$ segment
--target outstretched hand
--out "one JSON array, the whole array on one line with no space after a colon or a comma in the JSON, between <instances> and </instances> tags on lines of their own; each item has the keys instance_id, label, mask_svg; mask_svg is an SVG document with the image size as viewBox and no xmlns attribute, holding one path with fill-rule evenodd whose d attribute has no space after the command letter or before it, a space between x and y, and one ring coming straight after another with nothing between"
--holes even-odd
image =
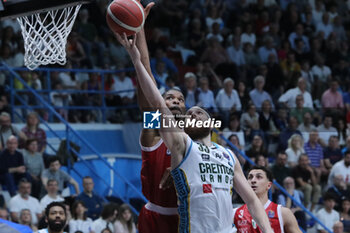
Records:
<instances>
[{"instance_id":1,"label":"outstretched hand","mask_svg":"<svg viewBox=\"0 0 350 233\"><path fill-rule=\"evenodd\" d=\"M117 39L122 46L125 47L125 48L129 54L134 64L135 64L136 61L140 60L140 53L136 46L137 35L135 34L132 39L130 37L129 40L124 32L123 35L117 34L119 33L114 33Z\"/></svg>"}]
</instances>

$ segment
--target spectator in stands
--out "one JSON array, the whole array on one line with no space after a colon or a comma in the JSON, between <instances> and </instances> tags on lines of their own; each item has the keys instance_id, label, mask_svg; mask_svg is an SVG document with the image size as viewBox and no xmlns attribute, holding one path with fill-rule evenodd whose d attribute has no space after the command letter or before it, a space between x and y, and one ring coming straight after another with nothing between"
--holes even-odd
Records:
<instances>
[{"instance_id":1,"label":"spectator in stands","mask_svg":"<svg viewBox=\"0 0 350 233\"><path fill-rule=\"evenodd\" d=\"M323 196L323 208L319 210L316 214L316 216L328 229L332 229L334 224L338 221L340 220L340 216L338 212L334 209L335 203L335 199L332 194L326 193ZM319 224L318 223L316 228L319 233L327 233L327 231Z\"/></svg>"},{"instance_id":2,"label":"spectator in stands","mask_svg":"<svg viewBox=\"0 0 350 233\"><path fill-rule=\"evenodd\" d=\"M206 39L211 39L209 38L215 37L221 44L224 40L220 27L220 25L216 22L214 22L211 27L211 32L208 33L206 37Z\"/></svg>"},{"instance_id":3,"label":"spectator in stands","mask_svg":"<svg viewBox=\"0 0 350 233\"><path fill-rule=\"evenodd\" d=\"M165 84L167 78L170 77L171 72L170 74L166 69L166 66L164 62L160 60L160 61L157 62L156 66L154 71L152 71L153 74L156 79L161 83L160 86Z\"/></svg>"},{"instance_id":4,"label":"spectator in stands","mask_svg":"<svg viewBox=\"0 0 350 233\"><path fill-rule=\"evenodd\" d=\"M298 125L302 123L303 121L304 116L306 112L310 113L311 115L313 112L313 110L312 109L308 107L304 107L304 98L302 94L298 94L300 95L297 95L295 100L296 102L296 107L291 109L290 112L290 116L292 116L296 118L298 122Z\"/></svg>"},{"instance_id":5,"label":"spectator in stands","mask_svg":"<svg viewBox=\"0 0 350 233\"><path fill-rule=\"evenodd\" d=\"M72 218L69 222L69 232L75 232L80 231L83 233L92 233L92 223L93 223L92 219L87 217L87 209L83 201L75 201L72 206L71 215L72 213Z\"/></svg>"},{"instance_id":6,"label":"spectator in stands","mask_svg":"<svg viewBox=\"0 0 350 233\"><path fill-rule=\"evenodd\" d=\"M16 126L12 125L11 120L11 116L6 112L2 112L0 116L0 125L1 123L0 132L1 142L0 146L0 150L3 150L6 142L11 135L13 135L20 138L19 139L20 141L24 141L28 139L27 138L25 134L19 130L18 130Z\"/></svg>"},{"instance_id":7,"label":"spectator in stands","mask_svg":"<svg viewBox=\"0 0 350 233\"><path fill-rule=\"evenodd\" d=\"M298 129L297 131L298 123L296 118L291 116L290 118L289 116L288 127L282 131L281 132L279 136L279 150L283 151L287 149L289 139L292 135L297 134L301 135L301 133Z\"/></svg>"},{"instance_id":8,"label":"spectator in stands","mask_svg":"<svg viewBox=\"0 0 350 233\"><path fill-rule=\"evenodd\" d=\"M310 165L310 161L307 154L303 154L299 157L298 164L292 171L292 175L296 182L297 186L297 188L301 190L303 192L304 196L304 204L307 208L311 202L311 206L310 209L312 212L315 208L321 196L321 188L317 181L314 171Z\"/></svg>"},{"instance_id":9,"label":"spectator in stands","mask_svg":"<svg viewBox=\"0 0 350 233\"><path fill-rule=\"evenodd\" d=\"M33 232L37 232L38 230L38 228L34 225L32 221L32 217L30 209L22 209L20 212L19 219L19 223L22 225L26 225L30 227L33 231Z\"/></svg>"},{"instance_id":10,"label":"spectator in stands","mask_svg":"<svg viewBox=\"0 0 350 233\"><path fill-rule=\"evenodd\" d=\"M11 196L16 195L16 186L21 178L29 178L29 176L26 172L26 168L24 165L23 154L17 151L18 145L18 141L16 137L12 135L8 139L6 143L6 148L0 155L0 170L1 184L5 185L9 192Z\"/></svg>"},{"instance_id":11,"label":"spectator in stands","mask_svg":"<svg viewBox=\"0 0 350 233\"><path fill-rule=\"evenodd\" d=\"M348 134L350 133L348 128L347 127L346 123L345 125L345 120L341 118L339 119L338 117L337 124L336 128L338 132L338 139L340 147L344 147L345 145L345 140Z\"/></svg>"},{"instance_id":12,"label":"spectator in stands","mask_svg":"<svg viewBox=\"0 0 350 233\"><path fill-rule=\"evenodd\" d=\"M237 90L242 106L242 110L244 110L247 108L244 106L248 106L250 101L250 98L246 88L246 83L242 80L238 82L238 90Z\"/></svg>"},{"instance_id":13,"label":"spectator in stands","mask_svg":"<svg viewBox=\"0 0 350 233\"><path fill-rule=\"evenodd\" d=\"M89 79L81 85L83 90L92 91L101 91L102 89L101 82L100 82L98 73L89 73ZM102 101L101 94L95 93L84 93L85 103L85 105L92 106L101 106ZM93 121L99 121L99 114L98 110L88 110L84 111L86 115L84 120L88 122Z\"/></svg>"},{"instance_id":14,"label":"spectator in stands","mask_svg":"<svg viewBox=\"0 0 350 233\"><path fill-rule=\"evenodd\" d=\"M9 214L7 208L1 207L0 208L0 219L9 220Z\"/></svg>"},{"instance_id":15,"label":"spectator in stands","mask_svg":"<svg viewBox=\"0 0 350 233\"><path fill-rule=\"evenodd\" d=\"M132 212L130 207L126 204L122 204L120 207L119 212L120 212L117 219L114 223L114 225L115 233L136 233L136 227L134 221Z\"/></svg>"},{"instance_id":16,"label":"spectator in stands","mask_svg":"<svg viewBox=\"0 0 350 233\"><path fill-rule=\"evenodd\" d=\"M305 46L304 47L304 51L302 52L306 52L310 51L310 48L309 41L308 37L304 35L304 28L302 24L300 23L298 23L295 27L295 31L290 34L288 38L290 44L292 49L294 50L296 49L296 45L295 43L296 39L301 39Z\"/></svg>"},{"instance_id":17,"label":"spectator in stands","mask_svg":"<svg viewBox=\"0 0 350 233\"><path fill-rule=\"evenodd\" d=\"M107 228L112 232L114 232L114 228L113 223L116 219L118 215L119 209L118 205L114 203L108 203L108 204L104 206L100 216L98 219L94 221L92 225L91 230L95 232L102 232L103 229Z\"/></svg>"},{"instance_id":18,"label":"spectator in stands","mask_svg":"<svg viewBox=\"0 0 350 233\"><path fill-rule=\"evenodd\" d=\"M199 81L200 85L197 105L208 110L210 112L217 112L217 106L216 106L213 92L209 89L209 83L208 78L204 77L201 77Z\"/></svg>"},{"instance_id":19,"label":"spectator in stands","mask_svg":"<svg viewBox=\"0 0 350 233\"><path fill-rule=\"evenodd\" d=\"M73 68L75 68L92 67L91 62L88 57L87 57L85 52L83 46L79 40L79 34L75 32L71 32L67 40L67 60L71 62Z\"/></svg>"},{"instance_id":20,"label":"spectator in stands","mask_svg":"<svg viewBox=\"0 0 350 233\"><path fill-rule=\"evenodd\" d=\"M253 32L253 27L251 23L250 23L245 26L245 31L246 32L242 33L241 38L241 44L250 43L254 48L256 41L256 36Z\"/></svg>"},{"instance_id":21,"label":"spectator in stands","mask_svg":"<svg viewBox=\"0 0 350 233\"><path fill-rule=\"evenodd\" d=\"M72 100L70 94L62 92L63 90L62 84L60 83L56 83L56 84L53 91L50 94L50 100L52 104L56 109L57 112L67 121L68 121L68 117L69 111L67 108L71 102Z\"/></svg>"},{"instance_id":22,"label":"spectator in stands","mask_svg":"<svg viewBox=\"0 0 350 233\"><path fill-rule=\"evenodd\" d=\"M268 57L268 61L265 65L261 65L259 69L259 74L264 76L266 79L266 83L270 84L266 87L266 88L269 93L273 96L281 96L281 92L280 94L282 87L284 91L286 84L288 83L284 82L288 79L284 79L283 70L282 70L280 65L276 62L277 57L273 54L271 53ZM265 71L267 73L264 75Z\"/></svg>"},{"instance_id":23,"label":"spectator in stands","mask_svg":"<svg viewBox=\"0 0 350 233\"><path fill-rule=\"evenodd\" d=\"M310 61L308 60L303 60L301 63L301 77L303 77L305 79L306 83L306 90L311 93L313 93L313 86L315 79L313 73L310 68Z\"/></svg>"},{"instance_id":24,"label":"spectator in stands","mask_svg":"<svg viewBox=\"0 0 350 233\"><path fill-rule=\"evenodd\" d=\"M338 42L342 41L346 41L347 38L345 30L343 25L342 24L342 20L341 16L337 16L334 18L333 25L333 31L336 37L336 39Z\"/></svg>"},{"instance_id":25,"label":"spectator in stands","mask_svg":"<svg viewBox=\"0 0 350 233\"><path fill-rule=\"evenodd\" d=\"M307 229L306 218L305 214L300 207L295 203L299 203L302 204L303 195L301 191L295 189L295 182L293 178L289 176L283 179L283 186L286 190L294 199L293 201L289 196L288 196L282 192L278 195L277 203L285 207L290 209L295 216L298 222L298 225L306 231Z\"/></svg>"},{"instance_id":26,"label":"spectator in stands","mask_svg":"<svg viewBox=\"0 0 350 233\"><path fill-rule=\"evenodd\" d=\"M248 107L247 112L243 113L241 116L240 123L241 127L244 131L248 138L252 138L255 134L258 134L262 136L265 133L260 130L259 119L259 115L256 111L256 108L254 104L250 104Z\"/></svg>"},{"instance_id":27,"label":"spectator in stands","mask_svg":"<svg viewBox=\"0 0 350 233\"><path fill-rule=\"evenodd\" d=\"M0 94L0 117L3 112L10 113L11 111L11 109L8 102L7 97L8 96L4 95ZM0 86L1 88L1 83Z\"/></svg>"},{"instance_id":28,"label":"spectator in stands","mask_svg":"<svg viewBox=\"0 0 350 233\"><path fill-rule=\"evenodd\" d=\"M327 90L322 94L322 106L324 109L324 111L328 111L337 112L342 113L340 112L335 110L344 108L343 98L341 93L338 90L338 81L335 79L333 79L330 84L330 88Z\"/></svg>"},{"instance_id":29,"label":"spectator in stands","mask_svg":"<svg viewBox=\"0 0 350 233\"><path fill-rule=\"evenodd\" d=\"M327 40L330 35L333 31L333 27L331 23L330 25L329 19L329 15L326 11L322 16L322 21L317 24L316 27L316 34L322 34L324 39Z\"/></svg>"},{"instance_id":30,"label":"spectator in stands","mask_svg":"<svg viewBox=\"0 0 350 233\"><path fill-rule=\"evenodd\" d=\"M236 90L234 90L234 81L229 77L224 80L223 84L224 86L218 93L215 100L217 106L223 119L223 126L225 127L227 126L229 122L230 114L233 112L240 112L241 110L241 103L238 94Z\"/></svg>"},{"instance_id":31,"label":"spectator in stands","mask_svg":"<svg viewBox=\"0 0 350 233\"><path fill-rule=\"evenodd\" d=\"M191 26L191 27L188 33L189 49L194 50L196 54L199 58L200 57L205 48L205 33L203 29L202 31L202 23L200 19L199 18L195 18L189 23ZM197 12L200 12L198 9Z\"/></svg>"},{"instance_id":32,"label":"spectator in stands","mask_svg":"<svg viewBox=\"0 0 350 233\"><path fill-rule=\"evenodd\" d=\"M160 47L159 46L156 50L153 58L151 58L150 63L152 71L153 73L156 69L158 61L159 62L163 62L165 65L165 70L169 73L178 73L178 70L172 60L167 57L165 51Z\"/></svg>"},{"instance_id":33,"label":"spectator in stands","mask_svg":"<svg viewBox=\"0 0 350 233\"><path fill-rule=\"evenodd\" d=\"M297 165L300 155L305 153L303 146L304 146L304 142L302 136L298 134L293 134L288 140L288 147L286 151L284 152L286 153L288 157L287 158L288 166L291 168L295 167Z\"/></svg>"},{"instance_id":34,"label":"spectator in stands","mask_svg":"<svg viewBox=\"0 0 350 233\"><path fill-rule=\"evenodd\" d=\"M226 50L231 62L232 62L241 68L245 68L244 67L246 63L244 55L241 44L241 41L239 37L233 37L232 40L232 45L228 47L227 48Z\"/></svg>"},{"instance_id":35,"label":"spectator in stands","mask_svg":"<svg viewBox=\"0 0 350 233\"><path fill-rule=\"evenodd\" d=\"M230 60L228 55L225 49L224 48L215 37L213 37L208 40L207 41L208 45L206 49L204 51L201 57L201 61L206 62L208 62L214 69L220 64L228 63Z\"/></svg>"},{"instance_id":36,"label":"spectator in stands","mask_svg":"<svg viewBox=\"0 0 350 233\"><path fill-rule=\"evenodd\" d=\"M103 206L104 201L103 200L100 196L93 192L94 186L94 182L92 178L88 176L87 176L83 178L83 192L78 195L76 199L84 202L87 208L87 217L88 217L94 220L98 218L100 216Z\"/></svg>"},{"instance_id":37,"label":"spectator in stands","mask_svg":"<svg viewBox=\"0 0 350 233\"><path fill-rule=\"evenodd\" d=\"M72 177L62 170L60 170L61 164L59 158L56 156L52 156L49 161L49 168L44 170L41 175L41 179L44 186L47 191L47 186L49 178L50 179L54 179L58 182L59 192L62 192L64 188L64 182L68 182L74 186L75 191L76 195L80 193L78 184Z\"/></svg>"},{"instance_id":38,"label":"spectator in stands","mask_svg":"<svg viewBox=\"0 0 350 233\"><path fill-rule=\"evenodd\" d=\"M345 146L342 150L342 154L345 155L346 152L349 151L350 151L350 134L346 139Z\"/></svg>"},{"instance_id":39,"label":"spectator in stands","mask_svg":"<svg viewBox=\"0 0 350 233\"><path fill-rule=\"evenodd\" d=\"M42 155L38 150L38 141L34 138L27 140L25 149L23 150L23 154L24 164L27 170L31 177L32 189L32 196L39 198L40 193L41 189L41 183L40 176L43 171L45 168L43 159Z\"/></svg>"},{"instance_id":40,"label":"spectator in stands","mask_svg":"<svg viewBox=\"0 0 350 233\"><path fill-rule=\"evenodd\" d=\"M288 124L288 109L282 107L278 109L277 114L275 121L275 124L279 131L283 131L287 128Z\"/></svg>"},{"instance_id":41,"label":"spectator in stands","mask_svg":"<svg viewBox=\"0 0 350 233\"><path fill-rule=\"evenodd\" d=\"M271 103L269 100L265 100L262 104L261 112L259 115L259 124L262 131L265 132L266 138L267 143L273 142L275 138L278 138L279 132L274 122L275 118L272 112L272 108Z\"/></svg>"},{"instance_id":42,"label":"spectator in stands","mask_svg":"<svg viewBox=\"0 0 350 233\"><path fill-rule=\"evenodd\" d=\"M241 129L240 124L240 120L238 114L232 114L230 117L230 121L228 127L224 128L223 132L244 132Z\"/></svg>"},{"instance_id":43,"label":"spectator in stands","mask_svg":"<svg viewBox=\"0 0 350 233\"><path fill-rule=\"evenodd\" d=\"M330 170L335 163L339 161L343 158L340 147L339 146L339 140L337 136L333 135L331 136L330 136L328 141L328 145L325 149L324 147L324 163L327 170Z\"/></svg>"},{"instance_id":44,"label":"spectator in stands","mask_svg":"<svg viewBox=\"0 0 350 233\"><path fill-rule=\"evenodd\" d=\"M332 116L328 115L325 115L323 121L323 123L317 127L317 130L320 132L324 132L333 133L337 134L337 130L336 128L332 126L333 121Z\"/></svg>"},{"instance_id":45,"label":"spectator in stands","mask_svg":"<svg viewBox=\"0 0 350 233\"><path fill-rule=\"evenodd\" d=\"M115 94L115 99L116 97L115 103L118 105L128 105L134 102L134 94L135 96L134 87L130 77L128 77L124 71L122 72L118 72L116 76L112 77L114 78L114 83L111 89L113 91L120 92ZM125 68L119 67L120 69L124 69Z\"/></svg>"},{"instance_id":46,"label":"spectator in stands","mask_svg":"<svg viewBox=\"0 0 350 233\"><path fill-rule=\"evenodd\" d=\"M347 187L342 175L341 176L340 174L333 177L333 184L332 186L328 188L327 193L332 193L335 198L336 206L335 204L335 208L338 212L341 209L342 205L342 200L348 197L350 197L350 189L348 188Z\"/></svg>"},{"instance_id":47,"label":"spectator in stands","mask_svg":"<svg viewBox=\"0 0 350 233\"><path fill-rule=\"evenodd\" d=\"M327 82L331 77L332 73L331 69L327 66L325 64L325 60L323 56L319 54L316 54L314 60L315 58L315 64L311 69L314 79L314 85L315 83L314 90L314 98L319 100L322 94L326 89L327 87Z\"/></svg>"},{"instance_id":48,"label":"spectator in stands","mask_svg":"<svg viewBox=\"0 0 350 233\"><path fill-rule=\"evenodd\" d=\"M312 130L316 130L316 127L313 123L312 125L312 116L310 112L306 112L305 114L304 112L303 118L303 122L299 125L297 129L301 132L311 132Z\"/></svg>"},{"instance_id":49,"label":"spectator in stands","mask_svg":"<svg viewBox=\"0 0 350 233\"><path fill-rule=\"evenodd\" d=\"M340 216L340 219L344 226L344 231L346 232L350 232L350 200L348 195L346 199L345 197L342 201ZM336 233L335 230L334 233Z\"/></svg>"},{"instance_id":50,"label":"spectator in stands","mask_svg":"<svg viewBox=\"0 0 350 233\"><path fill-rule=\"evenodd\" d=\"M44 212L46 207L51 203L54 202L63 202L64 200L58 193L58 184L57 180L53 179L49 179L46 186L47 188L47 194L43 197L41 198L40 203L41 211Z\"/></svg>"},{"instance_id":51,"label":"spectator in stands","mask_svg":"<svg viewBox=\"0 0 350 233\"><path fill-rule=\"evenodd\" d=\"M198 101L198 96L200 92L197 88L197 81L196 76L195 74L191 72L187 72L184 76L184 87L182 88L182 92L184 95L186 104L189 108L193 106L195 106Z\"/></svg>"},{"instance_id":52,"label":"spectator in stands","mask_svg":"<svg viewBox=\"0 0 350 233\"><path fill-rule=\"evenodd\" d=\"M304 98L304 107L309 107L307 108L313 109L313 103L312 98L310 94L306 89L306 82L304 78L302 77L301 76L298 80L297 87L289 90L281 96L278 100L278 102L283 103L290 108L295 108L296 106L296 97L301 94Z\"/></svg>"},{"instance_id":53,"label":"spectator in stands","mask_svg":"<svg viewBox=\"0 0 350 233\"><path fill-rule=\"evenodd\" d=\"M269 54L274 54L274 55L276 59L276 63L278 63L278 59L277 53L274 47L273 37L266 37L264 40L264 46L263 46L258 49L258 53L260 58L263 63L267 63L268 61L268 57L271 55Z\"/></svg>"},{"instance_id":54,"label":"spectator in stands","mask_svg":"<svg viewBox=\"0 0 350 233\"><path fill-rule=\"evenodd\" d=\"M264 77L260 75L259 75L255 77L254 82L254 87L255 87L251 92L250 90L249 95L256 108L259 110L261 110L262 104L265 100L269 100L270 104L271 104L273 109L274 109L274 107L272 99L270 95L270 94L263 90L264 89L265 81Z\"/></svg>"},{"instance_id":55,"label":"spectator in stands","mask_svg":"<svg viewBox=\"0 0 350 233\"><path fill-rule=\"evenodd\" d=\"M291 175L291 171L289 167L287 167L287 154L283 152L279 152L277 156L274 164L271 168L271 170L276 180L279 184L282 184L284 179L289 176Z\"/></svg>"},{"instance_id":56,"label":"spectator in stands","mask_svg":"<svg viewBox=\"0 0 350 233\"><path fill-rule=\"evenodd\" d=\"M304 149L310 161L310 165L313 169L315 171L316 179L319 184L321 176L322 175L328 175L329 171L325 168L324 161L323 150L322 146L318 143L319 139L319 135L317 130L316 130L309 132L309 141L304 144Z\"/></svg>"},{"instance_id":57,"label":"spectator in stands","mask_svg":"<svg viewBox=\"0 0 350 233\"><path fill-rule=\"evenodd\" d=\"M268 165L268 158L264 157L266 156L261 155L257 155L254 160L257 166L263 167L267 167Z\"/></svg>"},{"instance_id":58,"label":"spectator in stands","mask_svg":"<svg viewBox=\"0 0 350 233\"><path fill-rule=\"evenodd\" d=\"M255 161L255 158L259 155L263 155L266 159L268 155L267 152L267 151L264 146L262 137L259 135L255 135L253 138L250 148L246 151L246 155L254 161Z\"/></svg>"},{"instance_id":59,"label":"spectator in stands","mask_svg":"<svg viewBox=\"0 0 350 233\"><path fill-rule=\"evenodd\" d=\"M333 225L332 231L333 229L333 233L344 233L344 227L343 223L344 222L338 221Z\"/></svg>"},{"instance_id":60,"label":"spectator in stands","mask_svg":"<svg viewBox=\"0 0 350 233\"><path fill-rule=\"evenodd\" d=\"M41 212L39 201L35 198L31 196L30 197L31 189L31 184L28 180L24 179L22 179L19 183L19 187L17 195L11 198L9 205L11 216L12 221L17 222L19 221L20 213L22 209L29 209L31 213L32 217L32 224L37 224L42 215Z\"/></svg>"},{"instance_id":61,"label":"spectator in stands","mask_svg":"<svg viewBox=\"0 0 350 233\"><path fill-rule=\"evenodd\" d=\"M328 177L328 186L332 186L333 184L333 177L337 175L342 175L345 183L348 187L350 184L350 151L346 151L343 159L334 164L332 168Z\"/></svg>"},{"instance_id":62,"label":"spectator in stands","mask_svg":"<svg viewBox=\"0 0 350 233\"><path fill-rule=\"evenodd\" d=\"M300 73L301 69L299 62L295 60L295 53L291 51L287 53L287 58L282 61L281 61L280 65L283 72L284 76L288 82L289 85L295 83L295 80L293 80L293 77L298 74Z\"/></svg>"},{"instance_id":63,"label":"spectator in stands","mask_svg":"<svg viewBox=\"0 0 350 233\"><path fill-rule=\"evenodd\" d=\"M39 126L39 120L38 115L36 112L32 112L27 115L26 124L26 125L21 131L26 135L27 139L31 139L35 138L37 140L38 148L38 152L43 153L45 152L46 146L46 134L44 130Z\"/></svg>"}]
</instances>

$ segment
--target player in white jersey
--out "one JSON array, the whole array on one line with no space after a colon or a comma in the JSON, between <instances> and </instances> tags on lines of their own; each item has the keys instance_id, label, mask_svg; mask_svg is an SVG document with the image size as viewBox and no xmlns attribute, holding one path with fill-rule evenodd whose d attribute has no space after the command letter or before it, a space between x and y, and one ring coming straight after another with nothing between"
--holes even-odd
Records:
<instances>
[{"instance_id":1,"label":"player in white jersey","mask_svg":"<svg viewBox=\"0 0 350 233\"><path fill-rule=\"evenodd\" d=\"M127 50L133 62L135 67L140 88L143 88L146 97L152 108L157 108L165 118L172 123L170 128L160 127L159 132L164 142L171 153L171 163L172 173L176 187L179 200L180 201L178 210L180 215L180 222L179 233L185 233L189 232L196 233L228 233L234 231L231 195L231 189L234 188L244 200L257 223L264 233L273 233L266 214L261 203L249 185L235 156L232 152L225 149L215 144L210 141L210 127L198 127L197 122L202 123L210 118L209 114L204 110L198 107L193 107L186 112L189 117L184 120L195 121L196 127L185 127L185 132L177 127L174 117L165 102L169 98L173 98L172 101L184 101L168 95L164 101L156 86L147 72L140 59L140 54L135 44L136 38L128 40L125 34L123 36L116 34L117 39ZM159 112L155 112L153 116L155 118L159 117Z\"/></svg>"},{"instance_id":2,"label":"player in white jersey","mask_svg":"<svg viewBox=\"0 0 350 233\"><path fill-rule=\"evenodd\" d=\"M52 202L46 207L45 212L45 220L48 224L48 228L39 230L38 233L64 233L63 230L66 224L66 219L67 221L66 214L66 210L64 204L59 202Z\"/></svg>"}]
</instances>

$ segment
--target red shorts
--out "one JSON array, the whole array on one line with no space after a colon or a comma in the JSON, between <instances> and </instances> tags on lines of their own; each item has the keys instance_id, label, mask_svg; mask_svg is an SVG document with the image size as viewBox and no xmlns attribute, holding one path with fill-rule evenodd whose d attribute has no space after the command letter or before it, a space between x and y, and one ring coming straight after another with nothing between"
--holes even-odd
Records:
<instances>
[{"instance_id":1,"label":"red shorts","mask_svg":"<svg viewBox=\"0 0 350 233\"><path fill-rule=\"evenodd\" d=\"M163 215L153 211L148 210L144 206L141 210L139 215L138 222L138 227L139 233L178 233L178 215Z\"/></svg>"}]
</instances>

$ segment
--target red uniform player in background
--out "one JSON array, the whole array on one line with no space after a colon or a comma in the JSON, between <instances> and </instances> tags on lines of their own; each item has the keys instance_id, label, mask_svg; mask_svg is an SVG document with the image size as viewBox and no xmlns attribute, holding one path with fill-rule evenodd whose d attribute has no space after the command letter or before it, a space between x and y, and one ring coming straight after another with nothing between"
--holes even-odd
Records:
<instances>
[{"instance_id":1,"label":"red uniform player in background","mask_svg":"<svg viewBox=\"0 0 350 233\"><path fill-rule=\"evenodd\" d=\"M268 192L271 187L273 178L272 179L272 174L267 168L263 167L254 167L249 171L247 179L254 192L256 193L259 199L264 206L265 210L270 221L271 226L275 233L301 233L296 219L290 209L283 207L282 206L270 201L268 198ZM258 226L252 218L245 203L245 205L238 208L234 209L234 223L237 229L237 233L260 233L262 232Z\"/></svg>"}]
</instances>

